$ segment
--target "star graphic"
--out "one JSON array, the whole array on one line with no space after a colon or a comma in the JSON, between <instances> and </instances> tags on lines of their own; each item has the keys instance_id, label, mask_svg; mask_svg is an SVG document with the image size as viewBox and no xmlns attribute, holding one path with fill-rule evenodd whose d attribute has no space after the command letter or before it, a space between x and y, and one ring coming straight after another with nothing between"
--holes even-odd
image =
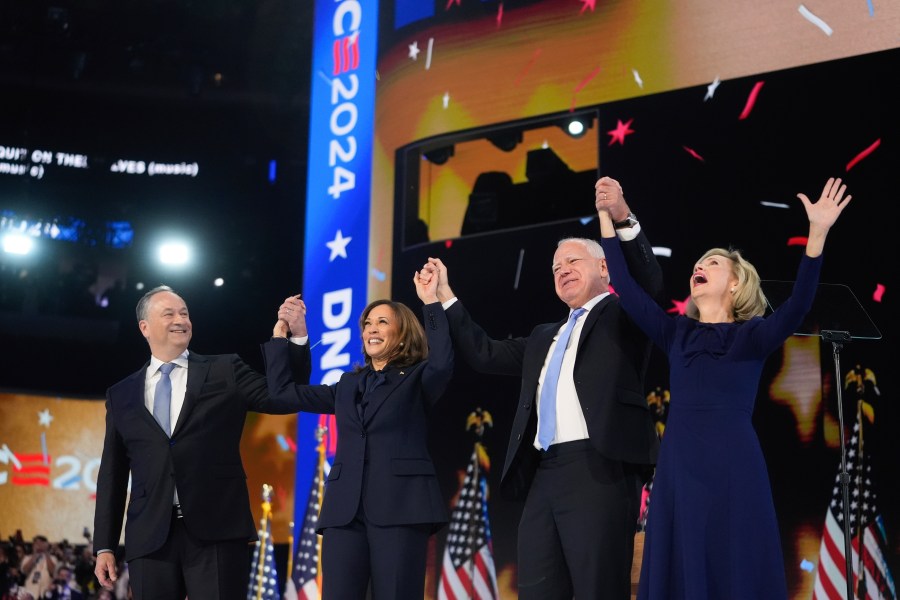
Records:
<instances>
[{"instance_id":1,"label":"star graphic","mask_svg":"<svg viewBox=\"0 0 900 600\"><path fill-rule=\"evenodd\" d=\"M675 313L683 316L686 312L686 308L691 296L687 296L683 301L672 300L673 307L667 310L668 313Z\"/></svg>"},{"instance_id":2,"label":"star graphic","mask_svg":"<svg viewBox=\"0 0 900 600\"><path fill-rule=\"evenodd\" d=\"M610 146L617 142L624 145L626 135L636 132L629 127L635 119L631 118L625 123L618 119L616 128L607 132L611 137L609 144Z\"/></svg>"},{"instance_id":3,"label":"star graphic","mask_svg":"<svg viewBox=\"0 0 900 600\"><path fill-rule=\"evenodd\" d=\"M50 413L49 409L45 409L38 412L39 421L39 425L41 425L45 427L49 427L51 422L54 417Z\"/></svg>"},{"instance_id":4,"label":"star graphic","mask_svg":"<svg viewBox=\"0 0 900 600\"><path fill-rule=\"evenodd\" d=\"M596 9L595 8L596 0L581 0L581 1L583 5L580 11L580 13L584 13L586 9L590 8L592 12Z\"/></svg>"},{"instance_id":5,"label":"star graphic","mask_svg":"<svg viewBox=\"0 0 900 600\"><path fill-rule=\"evenodd\" d=\"M713 97L716 90L720 83L719 77L717 75L715 79L707 88L707 91L703 101L706 101Z\"/></svg>"},{"instance_id":6,"label":"star graphic","mask_svg":"<svg viewBox=\"0 0 900 600\"><path fill-rule=\"evenodd\" d=\"M411 59L416 60L420 51L417 41L412 42L414 43L408 45L409 51L408 57Z\"/></svg>"},{"instance_id":7,"label":"star graphic","mask_svg":"<svg viewBox=\"0 0 900 600\"><path fill-rule=\"evenodd\" d=\"M341 230L337 230L334 240L325 243L326 245L331 251L329 262L333 262L338 255L343 258L347 258L346 247L353 237L343 237Z\"/></svg>"}]
</instances>

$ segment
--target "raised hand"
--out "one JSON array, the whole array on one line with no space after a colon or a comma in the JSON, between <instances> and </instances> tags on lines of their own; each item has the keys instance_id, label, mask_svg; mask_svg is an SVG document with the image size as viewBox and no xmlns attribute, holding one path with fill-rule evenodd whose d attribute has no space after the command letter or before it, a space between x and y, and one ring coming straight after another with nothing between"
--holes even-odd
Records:
<instances>
[{"instance_id":1,"label":"raised hand","mask_svg":"<svg viewBox=\"0 0 900 600\"><path fill-rule=\"evenodd\" d=\"M431 272L434 274L438 282L437 290L436 291L438 300L443 303L449 300L455 296L449 285L448 274L447 268L441 260L437 258L433 258L429 257L427 263L423 266L423 270Z\"/></svg>"},{"instance_id":2,"label":"raised hand","mask_svg":"<svg viewBox=\"0 0 900 600\"><path fill-rule=\"evenodd\" d=\"M415 272L413 279L418 297L426 304L433 303L438 301L437 295L438 279L435 275L432 269L424 268L422 270Z\"/></svg>"},{"instance_id":3,"label":"raised hand","mask_svg":"<svg viewBox=\"0 0 900 600\"><path fill-rule=\"evenodd\" d=\"M827 230L832 226L852 198L849 194L845 196L847 185L843 184L841 178L828 178L818 201L814 203L803 193L796 194L804 206L811 226L823 227Z\"/></svg>"},{"instance_id":4,"label":"raised hand","mask_svg":"<svg viewBox=\"0 0 900 600\"><path fill-rule=\"evenodd\" d=\"M307 325L305 320L306 310L305 302L301 298L301 294L291 296L287 297L278 310L278 320L282 321L292 336L303 337L308 335Z\"/></svg>"},{"instance_id":5,"label":"raised hand","mask_svg":"<svg viewBox=\"0 0 900 600\"><path fill-rule=\"evenodd\" d=\"M828 232L844 209L852 199L852 195L845 195L846 187L840 178L828 178L818 201L814 203L803 193L797 194L806 211L809 222L809 232L806 249L806 254L811 257L817 257L822 253L826 236Z\"/></svg>"},{"instance_id":6,"label":"raised hand","mask_svg":"<svg viewBox=\"0 0 900 600\"><path fill-rule=\"evenodd\" d=\"M630 210L624 198L624 194L621 186L617 180L604 176L599 179L595 185L595 209L599 212L606 210L608 211L613 221L620 221L625 219L628 215Z\"/></svg>"}]
</instances>

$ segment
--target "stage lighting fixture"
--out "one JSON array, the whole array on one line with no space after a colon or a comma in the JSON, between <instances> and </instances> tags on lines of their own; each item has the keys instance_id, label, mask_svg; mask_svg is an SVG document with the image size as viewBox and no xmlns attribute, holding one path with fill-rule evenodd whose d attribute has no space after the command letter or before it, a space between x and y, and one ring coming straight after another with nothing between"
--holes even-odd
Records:
<instances>
[{"instance_id":1,"label":"stage lighting fixture","mask_svg":"<svg viewBox=\"0 0 900 600\"><path fill-rule=\"evenodd\" d=\"M503 151L509 152L516 148L518 144L522 142L523 136L521 129L520 131L501 132L488 135L487 138L494 146Z\"/></svg>"},{"instance_id":2,"label":"stage lighting fixture","mask_svg":"<svg viewBox=\"0 0 900 600\"><path fill-rule=\"evenodd\" d=\"M158 256L161 263L168 266L183 266L190 260L190 250L186 243L180 242L168 242L160 245Z\"/></svg>"},{"instance_id":3,"label":"stage lighting fixture","mask_svg":"<svg viewBox=\"0 0 900 600\"><path fill-rule=\"evenodd\" d=\"M2 246L5 253L20 255L26 255L30 253L34 246L34 240L29 236L17 233L10 233L3 236Z\"/></svg>"},{"instance_id":4,"label":"stage lighting fixture","mask_svg":"<svg viewBox=\"0 0 900 600\"><path fill-rule=\"evenodd\" d=\"M592 125L593 119L590 117L585 117L572 117L568 118L561 123L560 126L567 134L574 138L578 138L583 137Z\"/></svg>"},{"instance_id":5,"label":"stage lighting fixture","mask_svg":"<svg viewBox=\"0 0 900 600\"><path fill-rule=\"evenodd\" d=\"M215 287L222 287L225 283L223 278L219 277L213 281Z\"/></svg>"},{"instance_id":6,"label":"stage lighting fixture","mask_svg":"<svg viewBox=\"0 0 900 600\"><path fill-rule=\"evenodd\" d=\"M454 154L454 145L437 148L423 153L424 158L430 162L439 165L445 164Z\"/></svg>"}]
</instances>

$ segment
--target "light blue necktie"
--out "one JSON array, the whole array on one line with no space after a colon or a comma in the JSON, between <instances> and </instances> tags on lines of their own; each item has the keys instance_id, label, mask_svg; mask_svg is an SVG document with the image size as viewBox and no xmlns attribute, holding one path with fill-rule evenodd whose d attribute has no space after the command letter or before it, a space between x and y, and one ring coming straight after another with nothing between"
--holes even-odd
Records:
<instances>
[{"instance_id":1,"label":"light blue necktie","mask_svg":"<svg viewBox=\"0 0 900 600\"><path fill-rule=\"evenodd\" d=\"M155 418L168 436L170 435L170 410L172 391L170 376L171 371L177 366L173 363L165 363L160 366L159 370L161 374L155 389L153 412Z\"/></svg>"},{"instance_id":2,"label":"light blue necktie","mask_svg":"<svg viewBox=\"0 0 900 600\"><path fill-rule=\"evenodd\" d=\"M550 445L554 437L556 429L556 402L557 388L564 355L574 326L579 316L585 312L585 308L578 308L572 312L566 325L559 337L547 368L541 391L539 403L539 424L538 441L542 449L546 450Z\"/></svg>"}]
</instances>

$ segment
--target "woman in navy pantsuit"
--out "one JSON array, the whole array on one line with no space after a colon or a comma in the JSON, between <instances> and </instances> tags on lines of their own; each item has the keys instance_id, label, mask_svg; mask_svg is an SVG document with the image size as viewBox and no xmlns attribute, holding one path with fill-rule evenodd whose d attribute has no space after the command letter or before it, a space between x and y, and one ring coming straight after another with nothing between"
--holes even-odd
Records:
<instances>
[{"instance_id":1,"label":"woman in navy pantsuit","mask_svg":"<svg viewBox=\"0 0 900 600\"><path fill-rule=\"evenodd\" d=\"M344 375L333 385L295 385L288 360L288 315L279 311L280 318L273 331L273 339L263 345L269 391L275 399L299 399L304 412L335 414L339 433L335 459L327 478L317 531L323 535L323 599L365 599L370 583L374 600L422 599L424 589L428 537L447 523L448 514L427 447L427 420L430 407L441 397L453 372L453 354L444 311L436 297L437 278L421 281L417 273L414 279L419 297L423 302L424 328L409 307L389 300L375 300L364 311L359 321L366 365ZM305 311L299 299L295 306Z\"/></svg>"}]
</instances>

